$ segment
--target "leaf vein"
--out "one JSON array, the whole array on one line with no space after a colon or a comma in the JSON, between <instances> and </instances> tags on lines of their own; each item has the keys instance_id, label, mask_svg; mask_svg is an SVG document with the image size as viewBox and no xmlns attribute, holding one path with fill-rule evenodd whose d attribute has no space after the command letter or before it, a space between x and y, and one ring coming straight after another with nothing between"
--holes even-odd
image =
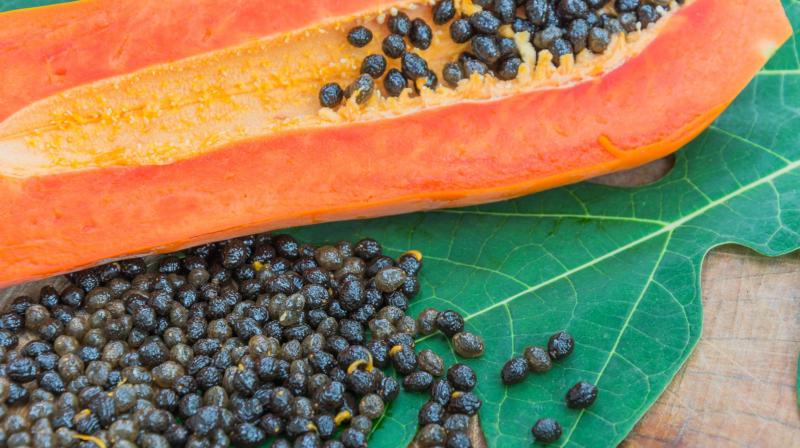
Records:
<instances>
[{"instance_id":1,"label":"leaf vein","mask_svg":"<svg viewBox=\"0 0 800 448\"><path fill-rule=\"evenodd\" d=\"M655 225L668 225L667 221L634 217L616 216L609 216L589 214L534 213L519 213L491 212L476 210L452 209L444 209L442 210L434 210L429 213L468 215L479 215L516 218L568 219L585 220L610 221L616 221L637 223Z\"/></svg>"},{"instance_id":2,"label":"leaf vein","mask_svg":"<svg viewBox=\"0 0 800 448\"><path fill-rule=\"evenodd\" d=\"M646 295L664 256L667 252L667 248L671 240L672 233L670 232L666 237L664 243L657 259L645 283L639 296L630 309L613 345L607 356L603 366L598 373L594 382L595 384L599 384L612 358L617 354L617 350L622 339L628 327L640 304ZM565 446L569 441L575 429L579 423L584 413L582 410L570 428L561 446ZM641 372L638 366L635 367Z\"/></svg>"}]
</instances>

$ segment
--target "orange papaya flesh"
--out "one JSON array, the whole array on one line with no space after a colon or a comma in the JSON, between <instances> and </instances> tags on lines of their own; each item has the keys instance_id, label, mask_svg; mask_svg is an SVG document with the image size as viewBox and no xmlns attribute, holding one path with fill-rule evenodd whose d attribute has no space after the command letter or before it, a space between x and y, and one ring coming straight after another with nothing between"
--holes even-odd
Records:
<instances>
[{"instance_id":1,"label":"orange papaya flesh","mask_svg":"<svg viewBox=\"0 0 800 448\"><path fill-rule=\"evenodd\" d=\"M529 61L514 82L501 82L492 77L474 76L454 89L439 89L416 96L410 88L398 99L376 97L365 108L353 101L335 111L320 108L317 96L321 80L338 82L345 85L356 77L364 57L372 53L380 53L382 37L389 32L379 22L385 21L386 13L375 12L343 17L214 52L75 87L30 104L5 120L0 131L5 151L0 152L0 173L25 177L82 169L125 165L164 164L195 156L237 141L293 129L307 129L395 116L415 110L447 106L467 100L487 100L589 79L624 62L628 57L641 51L659 33L655 30L626 37L616 35L609 50L599 56L584 51L576 60L570 56L556 70L548 50L536 55L527 33L508 33L519 43L524 58ZM417 51L437 73L470 45L451 42L446 27L438 27L432 47ZM377 33L368 46L357 50L347 43L347 33L357 23L365 23ZM419 7L409 12L412 17L430 15L430 8ZM401 63L396 59L389 65L396 67Z\"/></svg>"},{"instance_id":2,"label":"orange papaya flesh","mask_svg":"<svg viewBox=\"0 0 800 448\"><path fill-rule=\"evenodd\" d=\"M0 121L32 102L72 87L135 71L154 64L164 63L239 44L251 40L307 27L330 18L349 15L359 11L371 10L378 12L379 2L372 0L303 0L301 8L293 1L237 0L235 7L223 0L86 0L8 12L0 14L0 65L3 69L3 82L0 86Z\"/></svg>"},{"instance_id":3,"label":"orange papaya flesh","mask_svg":"<svg viewBox=\"0 0 800 448\"><path fill-rule=\"evenodd\" d=\"M557 69L542 52L512 82L474 76L454 89L422 90L421 94L389 98L376 95L362 106L350 101L336 110L318 108L316 93L323 82L353 80L361 57L377 51L388 7L377 1L308 2L308 8L290 7L291 1L265 3L270 13L284 12L285 20L260 22L219 2L199 1L197 13L206 29L231 31L230 36L201 39L189 31L185 40L165 41L170 21L181 30L182 15L170 13L151 27L134 19L142 10L126 2L115 14L110 1L98 0L0 15L0 62L20 55L21 65L0 65L3 78L13 80L13 92L3 85L0 119L0 286L81 268L118 257L171 250L236 235L308 223L374 216L500 200L643 164L674 151L707 127L792 32L778 0L690 0L652 27L627 37L617 36L606 54L563 59ZM102 32L94 38L69 26L83 14L126 26L127 40ZM421 53L436 69L463 50L439 31L430 50ZM62 71L64 76L51 83L52 65L40 63L57 47L60 62L87 61L93 53L103 56L83 73L80 63ZM377 35L363 50L346 46L345 32L356 23L366 23ZM31 35L31 25L53 30L53 35L25 48L1 44L9 37ZM186 11L183 1L142 2L145 11ZM745 15L749 23L749 33L734 33ZM419 5L410 15L430 14L428 7ZM393 6L409 10L407 1ZM254 6L244 1L243 12Z\"/></svg>"}]
</instances>

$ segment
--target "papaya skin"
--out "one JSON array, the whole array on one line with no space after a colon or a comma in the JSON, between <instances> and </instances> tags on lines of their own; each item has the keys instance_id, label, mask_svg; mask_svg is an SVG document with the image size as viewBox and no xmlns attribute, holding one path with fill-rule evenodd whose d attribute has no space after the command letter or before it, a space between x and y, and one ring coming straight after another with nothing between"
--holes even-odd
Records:
<instances>
[{"instance_id":1,"label":"papaya skin","mask_svg":"<svg viewBox=\"0 0 800 448\"><path fill-rule=\"evenodd\" d=\"M280 132L228 144L198 156L163 165L117 166L21 178L0 177L0 285L7 285L82 268L120 257L169 251L244 234L318 222L371 217L502 200L641 165L675 151L705 129L740 92L776 48L792 34L778 0L695 0L677 11L642 52L615 69L583 83L531 91L492 100L459 103L376 120ZM44 68L31 63L31 90L9 107L3 98L0 119L69 85L37 87ZM140 64L163 62L236 43L227 40L214 47L191 46L163 50ZM107 7L110 2L94 1L30 11L45 23L55 10L78 21L68 8ZM118 69L102 67L70 81L72 87L138 68L135 64ZM336 4L336 14L346 15L378 5L377 1L324 2L313 0L309 5ZM320 9L310 8L308 12L296 11L287 26L301 26L319 19ZM750 33L734 33L744 16L750 17ZM80 45L104 47L99 37ZM253 30L261 35L285 30ZM6 16L0 15L0 29L5 29ZM135 45L148 45L146 35Z\"/></svg>"}]
</instances>

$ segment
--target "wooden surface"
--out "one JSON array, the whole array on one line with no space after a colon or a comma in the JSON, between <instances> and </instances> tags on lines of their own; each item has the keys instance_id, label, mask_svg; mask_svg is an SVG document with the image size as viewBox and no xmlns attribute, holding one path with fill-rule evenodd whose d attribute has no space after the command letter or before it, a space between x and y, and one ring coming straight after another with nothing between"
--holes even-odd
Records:
<instances>
[{"instance_id":1,"label":"wooden surface","mask_svg":"<svg viewBox=\"0 0 800 448\"><path fill-rule=\"evenodd\" d=\"M694 353L666 391L639 424L623 447L800 447L800 419L796 389L798 353L800 349L800 253L795 253L782 257L770 259L740 247L729 246L717 249L710 254L703 266L702 276L704 324L702 337Z\"/></svg>"},{"instance_id":2,"label":"wooden surface","mask_svg":"<svg viewBox=\"0 0 800 448\"><path fill-rule=\"evenodd\" d=\"M764 257L741 247L728 246L712 250L703 266L702 279L704 311L704 329L699 345L667 390L638 425L622 447L637 447L800 447L800 418L796 388L798 357L800 350L800 252L772 259ZM597 182L618 185L640 185L657 179L672 166L671 160L665 159L631 172L604 177ZM28 285L0 291L0 303L20 292L33 289L39 285Z\"/></svg>"},{"instance_id":3,"label":"wooden surface","mask_svg":"<svg viewBox=\"0 0 800 448\"><path fill-rule=\"evenodd\" d=\"M798 359L800 351L800 252L776 258L768 258L741 247L727 246L714 249L707 257L702 267L703 333L695 351L665 392L640 422L622 446L655 448L676 447L800 447L800 415L796 388ZM637 169L604 177L596 181L604 184L627 186L640 185L655 181L669 171L674 163L669 157Z\"/></svg>"}]
</instances>

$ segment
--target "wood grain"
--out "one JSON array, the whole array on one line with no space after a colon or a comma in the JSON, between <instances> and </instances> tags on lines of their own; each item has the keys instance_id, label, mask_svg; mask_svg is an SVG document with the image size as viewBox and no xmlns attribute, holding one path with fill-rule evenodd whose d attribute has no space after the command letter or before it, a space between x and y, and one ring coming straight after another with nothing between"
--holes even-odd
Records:
<instances>
[{"instance_id":1,"label":"wood grain","mask_svg":"<svg viewBox=\"0 0 800 448\"><path fill-rule=\"evenodd\" d=\"M679 447L800 447L800 414L796 387L798 359L800 348L800 252L776 258L763 257L742 247L726 246L710 251L702 267L703 333L695 351L665 392L648 412L622 446L654 448ZM595 182L610 185L628 187L651 183L665 175L674 164L674 159L666 158L635 169L598 178Z\"/></svg>"},{"instance_id":2,"label":"wood grain","mask_svg":"<svg viewBox=\"0 0 800 448\"><path fill-rule=\"evenodd\" d=\"M800 416L796 394L797 359L800 348L800 253L769 259L740 247L729 246L717 249L710 254L703 266L702 277L704 316L703 334L694 353L666 391L640 422L623 447L800 447Z\"/></svg>"}]
</instances>

